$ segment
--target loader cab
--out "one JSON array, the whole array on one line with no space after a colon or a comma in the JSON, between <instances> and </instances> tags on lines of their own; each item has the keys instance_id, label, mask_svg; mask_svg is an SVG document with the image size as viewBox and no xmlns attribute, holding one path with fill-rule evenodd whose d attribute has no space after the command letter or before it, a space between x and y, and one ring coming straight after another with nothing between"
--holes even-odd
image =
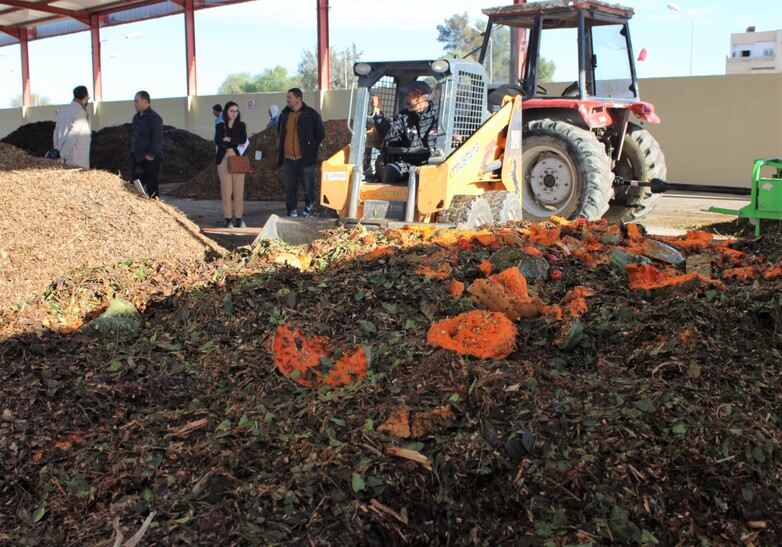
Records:
<instances>
[{"instance_id":1,"label":"loader cab","mask_svg":"<svg viewBox=\"0 0 782 547\"><path fill-rule=\"evenodd\" d=\"M560 2L537 2L482 10L489 17L486 35L490 34L493 27L501 24L522 31L522 44L526 40L526 49L519 79L508 77L506 85L529 101L540 102L542 106L556 99L575 99L628 104L639 101L638 87L628 21L633 15L633 9L592 0L578 0L567 4ZM484 59L488 41L485 39L480 59ZM553 63L553 75L546 79L546 72L551 70ZM492 98L491 106L496 107L496 98Z\"/></svg>"},{"instance_id":2,"label":"loader cab","mask_svg":"<svg viewBox=\"0 0 782 547\"><path fill-rule=\"evenodd\" d=\"M472 61L453 59L432 61L416 61L369 63L355 63L354 72L358 79L358 86L352 103L352 133L350 162L354 164L365 163L366 158L359 157L373 148L384 149L378 135L373 135L372 96L379 96L384 116L390 120L399 112L406 108L402 89L416 81L425 81L433 90L428 99L438 109L437 134L434 144L428 150L428 164L440 164L475 132L488 117L486 72L483 66Z\"/></svg>"}]
</instances>

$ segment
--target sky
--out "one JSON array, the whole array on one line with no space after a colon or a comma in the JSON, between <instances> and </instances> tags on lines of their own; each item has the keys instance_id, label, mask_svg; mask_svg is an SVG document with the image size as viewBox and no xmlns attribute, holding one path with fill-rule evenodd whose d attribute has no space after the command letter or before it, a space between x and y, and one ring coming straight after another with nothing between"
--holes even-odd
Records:
<instances>
[{"instance_id":1,"label":"sky","mask_svg":"<svg viewBox=\"0 0 782 547\"><path fill-rule=\"evenodd\" d=\"M630 25L635 53L647 49L646 61L636 63L639 78L689 76L692 62L692 76L724 74L731 33L743 33L749 25L760 31L782 29L782 14L778 0L677 0L678 12L668 8L668 0L618 0L636 11ZM304 51L317 48L317 0L261 0L197 11L195 16L198 95L213 95L228 74L244 72L257 75L280 64L294 74ZM435 59L444 55L436 27L454 14L466 13L476 25L487 21L480 9L507 4L501 0L450 0L446 2L398 3L405 8L390 8L398 4L381 0L330 0L330 42L332 49L345 50L355 45L364 61ZM130 101L137 90L146 89L153 98L186 96L184 17L180 15L101 29L104 101ZM89 31L66 36L29 42L32 93L47 98L53 104L66 104L72 99L72 88L83 83L92 92L91 44ZM10 108L12 99L21 95L21 70L19 45L0 47L0 108Z\"/></svg>"}]
</instances>

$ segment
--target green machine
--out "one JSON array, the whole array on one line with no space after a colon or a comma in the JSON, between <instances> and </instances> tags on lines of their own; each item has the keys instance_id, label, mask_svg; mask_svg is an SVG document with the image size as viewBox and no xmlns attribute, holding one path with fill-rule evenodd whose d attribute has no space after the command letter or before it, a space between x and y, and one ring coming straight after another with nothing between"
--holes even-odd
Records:
<instances>
[{"instance_id":1,"label":"green machine","mask_svg":"<svg viewBox=\"0 0 782 547\"><path fill-rule=\"evenodd\" d=\"M736 215L740 218L752 218L757 219L755 226L755 236L760 235L760 219L769 219L782 220L782 159L759 159L755 161L752 176L752 185L750 191L750 203L738 210L715 207L708 208L708 212ZM762 172L765 167L769 167L775 171L770 176L762 177Z\"/></svg>"},{"instance_id":2,"label":"green machine","mask_svg":"<svg viewBox=\"0 0 782 547\"><path fill-rule=\"evenodd\" d=\"M650 181L642 181L630 180L619 177L614 178L614 186L629 186L648 187L652 193L663 193L670 190L698 193L708 193L750 196L750 203L738 210L715 207L711 207L706 211L737 216L743 218L757 219L755 226L755 236L760 235L760 219L782 220L782 159L757 159L754 165L751 188L741 187L732 187L677 183L670 183L661 179L655 178ZM761 176L765 168L774 169L770 176ZM764 171L769 174L769 169Z\"/></svg>"}]
</instances>

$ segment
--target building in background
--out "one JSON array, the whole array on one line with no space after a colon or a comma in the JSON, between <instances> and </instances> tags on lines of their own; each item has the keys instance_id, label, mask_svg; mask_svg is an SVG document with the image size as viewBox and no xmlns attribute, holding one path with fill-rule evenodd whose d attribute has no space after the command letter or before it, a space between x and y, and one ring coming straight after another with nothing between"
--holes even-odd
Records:
<instances>
[{"instance_id":1,"label":"building in background","mask_svg":"<svg viewBox=\"0 0 782 547\"><path fill-rule=\"evenodd\" d=\"M782 30L756 32L755 27L747 27L746 33L731 34L731 45L730 56L726 58L726 74L775 73L782 73L782 58L780 54L782 47Z\"/></svg>"}]
</instances>

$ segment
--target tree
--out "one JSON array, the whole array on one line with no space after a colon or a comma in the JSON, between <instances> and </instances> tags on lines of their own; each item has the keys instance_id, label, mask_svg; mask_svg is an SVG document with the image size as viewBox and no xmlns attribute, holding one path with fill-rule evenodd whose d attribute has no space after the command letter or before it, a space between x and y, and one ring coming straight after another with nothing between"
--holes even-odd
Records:
<instances>
[{"instance_id":1,"label":"tree","mask_svg":"<svg viewBox=\"0 0 782 547\"><path fill-rule=\"evenodd\" d=\"M35 94L31 94L31 106L44 106L51 105L51 102L49 98ZM18 108L23 106L23 95L20 94L11 99L11 106L14 108Z\"/></svg>"},{"instance_id":2,"label":"tree","mask_svg":"<svg viewBox=\"0 0 782 547\"><path fill-rule=\"evenodd\" d=\"M264 92L281 91L285 91L296 86L298 82L296 78L289 76L286 68L279 65L271 69L265 69L260 75L252 75L248 73L229 74L218 89L218 94L234 94Z\"/></svg>"},{"instance_id":3,"label":"tree","mask_svg":"<svg viewBox=\"0 0 782 547\"><path fill-rule=\"evenodd\" d=\"M486 24L482 22L471 23L466 11L462 14L454 14L441 25L436 25L439 34L437 40L444 44L443 50L448 56L478 60ZM498 81L507 80L510 68L510 28L503 26L493 26L489 50L490 54L484 61L490 81ZM541 83L551 81L555 68L554 63L541 57L538 66L538 78Z\"/></svg>"},{"instance_id":4,"label":"tree","mask_svg":"<svg viewBox=\"0 0 782 547\"><path fill-rule=\"evenodd\" d=\"M363 52L357 51L356 45L352 44L349 49L338 51L332 48L330 52L331 77L330 84L330 89L346 89L352 86L356 80L352 66L361 59ZM298 76L300 87L304 90L316 90L318 86L318 66L316 49L303 51L298 67Z\"/></svg>"}]
</instances>

